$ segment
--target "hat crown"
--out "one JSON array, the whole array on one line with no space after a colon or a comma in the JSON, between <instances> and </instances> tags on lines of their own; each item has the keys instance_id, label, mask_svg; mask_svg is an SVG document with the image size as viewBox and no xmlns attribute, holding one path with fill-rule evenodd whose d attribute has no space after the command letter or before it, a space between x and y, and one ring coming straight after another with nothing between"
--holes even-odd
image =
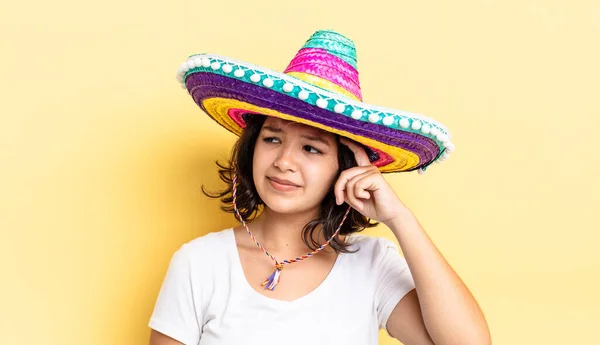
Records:
<instances>
[{"instance_id":1,"label":"hat crown","mask_svg":"<svg viewBox=\"0 0 600 345\"><path fill-rule=\"evenodd\" d=\"M343 35L334 31L328 30L319 30L314 33L307 41L302 48L321 48L326 49L329 53L334 55L347 62L355 69L357 68L356 48L354 42L350 39Z\"/></svg>"},{"instance_id":2,"label":"hat crown","mask_svg":"<svg viewBox=\"0 0 600 345\"><path fill-rule=\"evenodd\" d=\"M284 73L329 91L338 93L350 98L362 101L362 97L357 68L356 50L353 41L341 34L334 31L326 30L321 30L315 32L306 42L289 64Z\"/></svg>"}]
</instances>

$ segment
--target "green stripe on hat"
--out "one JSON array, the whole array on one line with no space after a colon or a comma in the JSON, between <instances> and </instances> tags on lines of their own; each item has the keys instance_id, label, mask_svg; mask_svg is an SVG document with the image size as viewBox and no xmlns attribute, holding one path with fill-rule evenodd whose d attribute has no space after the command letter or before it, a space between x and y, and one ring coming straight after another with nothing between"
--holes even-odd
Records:
<instances>
[{"instance_id":1,"label":"green stripe on hat","mask_svg":"<svg viewBox=\"0 0 600 345\"><path fill-rule=\"evenodd\" d=\"M355 45L350 39L334 31L318 31L313 34L302 48L318 48L327 50L331 54L341 59L350 64L353 68L357 69L357 61Z\"/></svg>"}]
</instances>

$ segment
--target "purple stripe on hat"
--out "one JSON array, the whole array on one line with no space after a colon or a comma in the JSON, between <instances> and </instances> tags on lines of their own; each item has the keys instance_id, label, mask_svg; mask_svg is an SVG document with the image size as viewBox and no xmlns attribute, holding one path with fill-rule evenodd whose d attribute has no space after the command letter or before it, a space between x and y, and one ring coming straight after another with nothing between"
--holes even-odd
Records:
<instances>
[{"instance_id":1,"label":"purple stripe on hat","mask_svg":"<svg viewBox=\"0 0 600 345\"><path fill-rule=\"evenodd\" d=\"M357 120L322 109L276 91L252 84L215 74L203 72L198 72L187 76L186 85L195 102L206 112L201 102L205 99L217 97L234 99L253 104L260 107L269 108L287 114L325 125L333 128L373 139L389 145L398 147L416 154L420 157L420 164L411 170L427 164L439 154L439 147L434 141L428 138L414 133L397 130L374 124Z\"/></svg>"}]
</instances>

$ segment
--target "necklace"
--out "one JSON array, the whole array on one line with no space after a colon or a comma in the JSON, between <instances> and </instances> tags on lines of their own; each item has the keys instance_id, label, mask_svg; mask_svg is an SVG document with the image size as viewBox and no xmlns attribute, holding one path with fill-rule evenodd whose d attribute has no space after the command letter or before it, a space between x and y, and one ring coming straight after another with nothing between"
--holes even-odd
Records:
<instances>
[{"instance_id":1,"label":"necklace","mask_svg":"<svg viewBox=\"0 0 600 345\"><path fill-rule=\"evenodd\" d=\"M284 260L280 262L263 248L253 235L245 222L239 212L236 201L237 191L237 174L234 174L233 185L233 205L237 216L252 239L263 252L275 262L275 269L271 275L261 284L266 289L273 291L280 281L281 272L284 264L291 264L308 258L319 252L329 245L330 241L337 235L348 215L350 210L350 206L348 207L340 224L335 232L328 241L312 252L297 258L288 260Z\"/></svg>"}]
</instances>

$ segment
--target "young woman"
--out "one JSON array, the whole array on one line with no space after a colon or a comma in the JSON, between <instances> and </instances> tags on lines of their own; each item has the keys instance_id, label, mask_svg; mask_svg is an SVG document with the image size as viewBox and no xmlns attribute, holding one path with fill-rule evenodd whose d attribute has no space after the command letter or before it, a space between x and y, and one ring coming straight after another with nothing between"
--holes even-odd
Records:
<instances>
[{"instance_id":1,"label":"young woman","mask_svg":"<svg viewBox=\"0 0 600 345\"><path fill-rule=\"evenodd\" d=\"M348 38L331 31L318 31L305 43L283 74L215 55L194 55L179 69L178 79L199 106L218 123L240 137L227 164L219 164L220 177L227 185L224 191L206 195L221 198L224 211L234 213L242 225L210 233L184 244L173 256L150 320L151 345L182 344L377 344L379 328L406 344L490 344L490 334L484 316L472 295L435 247L409 209L403 204L383 177L382 172L424 171L431 162L445 160L453 149L449 132L439 123L419 115L368 105L361 99L354 44ZM384 223L397 238L405 257L401 256L394 242L357 233L378 223Z\"/></svg>"}]
</instances>

